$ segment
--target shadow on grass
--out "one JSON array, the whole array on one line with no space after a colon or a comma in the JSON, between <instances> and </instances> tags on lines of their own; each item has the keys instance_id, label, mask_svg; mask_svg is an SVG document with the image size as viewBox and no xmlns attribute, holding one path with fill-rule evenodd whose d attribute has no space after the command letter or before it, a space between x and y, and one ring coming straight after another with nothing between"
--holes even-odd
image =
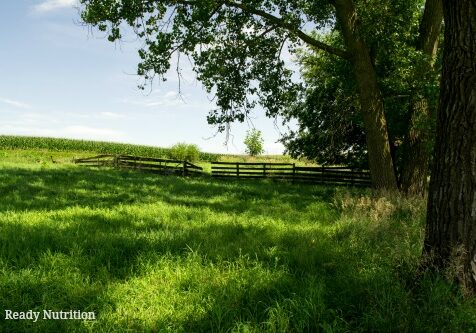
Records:
<instances>
[{"instance_id":1,"label":"shadow on grass","mask_svg":"<svg viewBox=\"0 0 476 333\"><path fill-rule=\"evenodd\" d=\"M89 215L77 215L77 223L58 229L51 226L36 227L7 224L2 227L0 259L11 277L1 281L0 297L4 309L81 309L95 312L98 316L115 309L117 300L110 299L107 286L124 283L148 274L141 269L143 262L162 256L171 258L172 262L183 262L193 252L201 258L200 265L220 267L219 272L228 271L228 266L244 261L245 265L231 269L242 272L233 277L223 277L227 283L214 284L194 276L179 282L183 290L176 290L177 294L200 291L200 299L208 299L206 312L200 316L177 320L157 315L152 327L134 319L131 313L113 321L98 321L96 329L120 331L126 327L137 331L162 330L171 327L178 331L211 332L237 329L237 325L261 331L305 331L314 332L328 330L343 331L360 328L364 330L372 328L380 330L388 324L391 331L404 331L411 327L413 309L408 294L399 281L393 281L392 271L385 271L388 267L365 267L358 256L347 247L335 244L321 232L294 231L278 232L271 227L228 225L194 225L175 227L136 228L134 224L125 220L105 224ZM29 327L50 329L87 330L81 322L42 322L37 327L28 322L7 322L4 327L8 330L17 327L19 331ZM258 273L252 275L254 265L261 267ZM375 318L368 315L381 318L377 326ZM154 233L156 237L148 237L148 233Z\"/></svg>"},{"instance_id":2,"label":"shadow on grass","mask_svg":"<svg viewBox=\"0 0 476 333\"><path fill-rule=\"evenodd\" d=\"M79 225L73 225L59 229L49 226L34 227L9 224L2 226L0 258L10 277L2 281L0 291L1 307L8 309L88 309L99 314L115 305L103 291L109 284L120 283L142 276L141 265L145 259L166 256L178 261L184 260L193 252L205 261L203 265L214 265L225 270L223 263L245 262L244 267L237 267L246 277L247 271L257 264L261 268L255 279L249 277L240 283L231 278L227 284L200 286L200 294L211 301L206 313L201 318L191 318L175 323L165 322L164 318L156 317L156 324L158 328L173 325L186 331L228 331L238 323L245 323L263 329L270 325L284 325L283 330L300 328L315 331L327 320L332 322L334 314L324 307L327 298L337 301L350 286L356 287L352 295L345 295L345 301L340 305L359 303L350 302L349 298L361 299L358 290L364 291L365 282L355 274L346 254L325 242L314 242L319 233L292 232L276 234L272 227L264 228L227 225L192 226L181 228L155 228L156 237L149 238L132 224L121 220L119 230L110 223L108 228L88 215L77 216ZM284 318L299 317L299 322L279 323L279 319L263 325L270 315L270 311L282 311L278 315ZM6 327L32 327L31 323L8 322ZM130 317L111 324L117 328L129 325ZM194 283L185 283L184 291L194 291ZM271 274L275 278L265 278L261 283L262 275ZM347 308L345 314L352 317L357 314L351 314ZM40 323L48 327L57 323ZM136 330L142 330L139 322ZM303 313L303 306L309 308Z\"/></svg>"},{"instance_id":3,"label":"shadow on grass","mask_svg":"<svg viewBox=\"0 0 476 333\"><path fill-rule=\"evenodd\" d=\"M289 204L291 209L303 210L310 204L319 201L328 203L335 193L333 188L321 186L296 185L292 186L288 183L260 181L256 182L241 182L215 180L208 178L198 178L192 179L169 176L162 176L132 172L122 172L117 170L76 168L33 170L18 168L3 168L0 177L0 211L47 210L57 210L74 206L85 206L93 208L106 208L121 204L144 203L162 201L169 203L191 207L201 207L206 206L215 211L230 213L240 213L244 211L250 211L274 200L276 203Z\"/></svg>"},{"instance_id":4,"label":"shadow on grass","mask_svg":"<svg viewBox=\"0 0 476 333\"><path fill-rule=\"evenodd\" d=\"M40 309L77 309L96 312L100 320L94 323L70 321L43 321L37 325L24 321L0 321L0 331L128 331L171 331L200 332L246 330L283 332L356 331L409 331L417 326L422 332L427 324L442 330L471 327L454 324L455 313L442 313L456 300L446 300L450 294L443 283L439 294L425 292L441 284L432 282L415 298L395 276L390 259L381 264L372 263L373 251L383 251L351 240L352 229L331 238L320 225L332 225L339 216L329 207L335 190L321 187L292 186L278 183L224 183L207 179L184 179L113 171L67 168L54 170L2 169L0 190L1 195L0 210L8 220L0 224L0 308L17 310ZM199 315L178 318L158 313L151 314L151 323L142 322L127 312L121 319L107 316L123 303L111 296L111 289L148 275L143 266L161 257L170 259L171 266L164 270L173 270L192 257L198 271L175 277L174 294L184 298L180 308L193 301L188 295L198 294L196 301L205 303ZM124 204L144 205L160 202L172 209L155 219L148 215L138 220L129 212L120 208ZM317 202L325 203L327 210L313 212L326 215L316 222L316 228L304 227L298 224L299 214ZM282 225L243 223L243 215L280 221ZM40 214L39 223L23 223L11 214ZM212 212L212 219L206 223L195 216L198 211L188 212L189 208ZM63 215L54 213L69 207L79 207ZM204 269L215 272L218 276L206 276ZM216 213L227 221L213 220ZM441 305L435 314L433 301ZM116 213L96 209L120 210ZM281 203L276 208L269 203ZM208 219L205 211L201 219Z\"/></svg>"}]
</instances>

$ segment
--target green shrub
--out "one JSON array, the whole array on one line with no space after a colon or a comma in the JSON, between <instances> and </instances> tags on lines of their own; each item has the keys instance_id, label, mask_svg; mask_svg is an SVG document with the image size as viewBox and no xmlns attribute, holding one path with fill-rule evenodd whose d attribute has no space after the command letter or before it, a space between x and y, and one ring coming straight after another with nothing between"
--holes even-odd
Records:
<instances>
[{"instance_id":1,"label":"green shrub","mask_svg":"<svg viewBox=\"0 0 476 333\"><path fill-rule=\"evenodd\" d=\"M252 156L256 156L261 154L264 152L263 145L264 141L262 137L261 131L255 129L251 129L253 130L248 131L244 141L244 143L246 146L246 153Z\"/></svg>"},{"instance_id":2,"label":"green shrub","mask_svg":"<svg viewBox=\"0 0 476 333\"><path fill-rule=\"evenodd\" d=\"M200 151L197 145L191 144L182 143L178 143L171 147L170 152L170 158L180 160L190 161L190 162L198 160L200 157Z\"/></svg>"}]
</instances>

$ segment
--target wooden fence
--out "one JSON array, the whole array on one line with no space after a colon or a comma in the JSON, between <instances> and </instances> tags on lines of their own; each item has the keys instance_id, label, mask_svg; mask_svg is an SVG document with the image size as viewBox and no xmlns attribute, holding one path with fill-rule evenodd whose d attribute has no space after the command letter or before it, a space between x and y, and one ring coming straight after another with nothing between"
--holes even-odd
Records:
<instances>
[{"instance_id":1,"label":"wooden fence","mask_svg":"<svg viewBox=\"0 0 476 333\"><path fill-rule=\"evenodd\" d=\"M370 171L353 169L341 167L299 167L294 164L278 163L251 163L229 162L212 162L212 177L217 178L254 179L265 178L280 179L295 182L322 184L362 186L371 186Z\"/></svg>"},{"instance_id":2,"label":"wooden fence","mask_svg":"<svg viewBox=\"0 0 476 333\"><path fill-rule=\"evenodd\" d=\"M112 155L104 154L92 157L76 159L73 160L74 163L92 167L111 167L143 171L164 174L171 174L187 176L192 175L203 175L202 168L186 161L175 160L133 156L127 155Z\"/></svg>"},{"instance_id":3,"label":"wooden fence","mask_svg":"<svg viewBox=\"0 0 476 333\"><path fill-rule=\"evenodd\" d=\"M294 183L305 183L339 185L363 186L367 187L371 185L370 175L369 171L345 168L343 167L301 167L294 164L282 163L254 163L232 162L212 162L212 177L224 179L254 179L267 178L290 181ZM187 176L190 175L204 175L202 168L189 162L177 160L141 157L126 155L110 155L104 154L91 157L72 160L74 163L92 167L110 167L143 171L165 174L171 174Z\"/></svg>"}]
</instances>

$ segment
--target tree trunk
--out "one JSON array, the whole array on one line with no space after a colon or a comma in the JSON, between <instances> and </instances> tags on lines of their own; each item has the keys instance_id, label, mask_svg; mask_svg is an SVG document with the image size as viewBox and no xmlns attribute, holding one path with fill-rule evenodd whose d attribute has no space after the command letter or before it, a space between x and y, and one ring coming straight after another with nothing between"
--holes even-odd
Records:
<instances>
[{"instance_id":1,"label":"tree trunk","mask_svg":"<svg viewBox=\"0 0 476 333\"><path fill-rule=\"evenodd\" d=\"M436 133L435 159L432 168L429 197L424 251L435 267L448 270L456 276L466 292L476 294L476 0L444 0L445 36L445 47L443 59L443 67Z\"/></svg>"},{"instance_id":2,"label":"tree trunk","mask_svg":"<svg viewBox=\"0 0 476 333\"><path fill-rule=\"evenodd\" d=\"M425 98L412 102L410 113L410 120L402 147L403 153L403 161L400 182L401 190L405 193L411 195L424 195L426 191L428 174L430 153L428 148L429 140L429 134L425 129L421 129L417 124L420 119L429 121L430 113L428 102Z\"/></svg>"},{"instance_id":3,"label":"tree trunk","mask_svg":"<svg viewBox=\"0 0 476 333\"><path fill-rule=\"evenodd\" d=\"M361 110L363 117L369 158L369 162L373 186L382 189L397 189L397 185L392 158L390 150L389 140L383 102L380 89L377 82L375 70L371 60L370 53L359 33L357 14L352 0L336 0L334 4L335 5L337 18L341 27L346 46L351 55L351 60L358 85Z\"/></svg>"},{"instance_id":4,"label":"tree trunk","mask_svg":"<svg viewBox=\"0 0 476 333\"><path fill-rule=\"evenodd\" d=\"M419 37L417 46L417 50L419 50L434 59L437 52L438 44L438 38L440 34L443 20L443 7L442 0L426 0L424 12L420 23L419 30Z\"/></svg>"},{"instance_id":5,"label":"tree trunk","mask_svg":"<svg viewBox=\"0 0 476 333\"><path fill-rule=\"evenodd\" d=\"M403 142L404 158L401 176L401 188L405 193L414 195L416 194L423 195L426 191L429 163L428 134L417 125L419 119L429 119L432 113L425 98L413 101L410 111L410 120L407 132ZM427 0L425 4L425 9L420 24L419 37L416 49L423 52L429 58L429 62L416 69L418 76L424 75L426 71L431 70L437 53L438 45L438 39L441 29L443 18L443 9L442 0Z\"/></svg>"}]
</instances>

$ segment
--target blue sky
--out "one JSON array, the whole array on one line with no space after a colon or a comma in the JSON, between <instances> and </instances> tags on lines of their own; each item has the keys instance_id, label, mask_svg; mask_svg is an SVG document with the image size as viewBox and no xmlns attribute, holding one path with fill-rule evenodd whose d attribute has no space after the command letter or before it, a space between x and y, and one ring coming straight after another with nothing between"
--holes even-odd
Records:
<instances>
[{"instance_id":1,"label":"blue sky","mask_svg":"<svg viewBox=\"0 0 476 333\"><path fill-rule=\"evenodd\" d=\"M90 139L143 144L167 147L179 142L196 143L203 151L227 153L244 153L243 139L251 124L233 124L228 147L224 146L225 137L223 133L213 137L217 130L206 123L206 116L213 105L190 69L184 68L182 86L183 100L178 94L178 80L172 71L167 82L155 82L149 92L140 91L137 87L142 81L135 73L138 60L137 50L140 45L132 36L117 44L109 43L101 33L89 29L78 24L79 15L74 6L74 0L5 0L0 2L0 111L0 134L30 135ZM280 154L283 150L282 145L276 142L285 128L264 116L263 111L257 110L251 117L254 126L263 132L266 154Z\"/></svg>"}]
</instances>

